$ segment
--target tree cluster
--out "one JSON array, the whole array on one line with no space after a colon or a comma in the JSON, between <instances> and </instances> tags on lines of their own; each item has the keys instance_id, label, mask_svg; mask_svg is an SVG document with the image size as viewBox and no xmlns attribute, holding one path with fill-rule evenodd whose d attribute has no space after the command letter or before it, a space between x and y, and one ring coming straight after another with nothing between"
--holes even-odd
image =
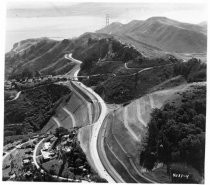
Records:
<instances>
[{"instance_id":1,"label":"tree cluster","mask_svg":"<svg viewBox=\"0 0 210 185\"><path fill-rule=\"evenodd\" d=\"M199 59L193 58L185 62L179 62L174 65L174 76L181 75L183 75L188 82L193 82L206 81L206 64L201 62L201 60Z\"/></svg>"},{"instance_id":2,"label":"tree cluster","mask_svg":"<svg viewBox=\"0 0 210 185\"><path fill-rule=\"evenodd\" d=\"M162 162L168 165L172 163L178 163L187 164L198 170L202 176L204 172L205 143L205 135L206 113L206 86L195 86L193 90L182 93L182 97L181 102L176 105L172 103L169 103L164 106L163 109L154 109L151 116L151 120L148 125L148 135L146 141L146 145L144 150L140 156L140 163L145 167L150 170L152 170L156 162Z\"/></svg>"},{"instance_id":3,"label":"tree cluster","mask_svg":"<svg viewBox=\"0 0 210 185\"><path fill-rule=\"evenodd\" d=\"M31 90L26 90L16 101L10 102L5 102L5 112L4 125L5 123L4 131L4 135L7 136L16 135L20 135L36 131L38 131L43 128L43 126L47 123L50 118L55 112L56 107L57 107L61 100L61 98L65 98L65 95L69 95L70 91L67 87L61 85L52 84L44 86L35 88Z\"/></svg>"}]
</instances>

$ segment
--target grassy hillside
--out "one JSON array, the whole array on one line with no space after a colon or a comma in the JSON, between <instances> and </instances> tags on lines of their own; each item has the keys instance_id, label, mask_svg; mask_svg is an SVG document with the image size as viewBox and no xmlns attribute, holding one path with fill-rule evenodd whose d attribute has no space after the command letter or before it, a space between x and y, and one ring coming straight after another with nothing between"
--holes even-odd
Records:
<instances>
[{"instance_id":1,"label":"grassy hillside","mask_svg":"<svg viewBox=\"0 0 210 185\"><path fill-rule=\"evenodd\" d=\"M134 44L137 48L146 52L146 54L150 54L148 50L149 48L153 54L159 50L171 52L184 53L184 52L189 53L206 53L207 45L206 29L202 26L198 25L179 22L165 17L152 17L144 21L138 20L132 21L127 24L113 23L108 26L97 31L99 33L105 33L115 35L126 41L126 40L132 44ZM148 49L145 48L146 44L148 47ZM144 47L145 49L141 48Z\"/></svg>"},{"instance_id":2,"label":"grassy hillside","mask_svg":"<svg viewBox=\"0 0 210 185\"><path fill-rule=\"evenodd\" d=\"M33 43L31 40L24 40L19 43L15 44L13 49L10 52L6 53L5 60L5 77L10 79L15 78L25 70L28 69L35 75L37 71L44 75L49 74L54 74L54 75L66 73L70 70L72 66L69 60L65 59L64 56L66 52L70 52L73 47L73 44L71 40L56 41L45 38L36 39ZM65 65L65 70L64 68Z\"/></svg>"},{"instance_id":3,"label":"grassy hillside","mask_svg":"<svg viewBox=\"0 0 210 185\"><path fill-rule=\"evenodd\" d=\"M21 93L20 97L16 100L11 102L5 102L4 133L4 137L10 136L27 134L31 132L35 132L40 130L47 123L51 116L55 113L55 109L62 100L66 96L71 92L67 87L60 85L51 84L51 85L42 86L31 90L27 90Z\"/></svg>"},{"instance_id":4,"label":"grassy hillside","mask_svg":"<svg viewBox=\"0 0 210 185\"><path fill-rule=\"evenodd\" d=\"M44 74L64 74L72 68L72 65L70 61L64 58L64 53L73 53L73 57L82 61L80 75L96 75L92 78L91 76L87 79L83 79L84 83L89 86L96 86L95 90L109 103L123 103L139 97L151 91L152 88L176 76L181 75L184 77L187 82L201 81L205 81L206 77L206 65L196 59L192 59L187 62L183 63L172 55L167 54L163 57L151 58L146 57L134 47L127 45L107 34L95 33L86 33L75 39L71 40L55 41L47 39L39 39L34 43L34 42L22 52L17 54L14 50L20 47L31 41L26 41L14 47L13 49L6 58L6 67L14 61L19 64L16 68L14 64L12 72L6 72L6 76L10 74L10 78L16 77L18 73L23 73L29 69L33 75L38 72ZM140 72L138 72L146 68L150 68L151 69ZM41 45L45 50L40 51ZM33 54L37 54L37 57Z\"/></svg>"},{"instance_id":5,"label":"grassy hillside","mask_svg":"<svg viewBox=\"0 0 210 185\"><path fill-rule=\"evenodd\" d=\"M63 56L67 53L73 53L74 57L83 61L87 61L98 60L99 58L107 60L108 59L118 60L123 59L121 60L132 58L130 54L134 55L134 49L131 53L129 50L131 49L123 49L124 45L113 39L109 36L105 34L90 33L86 33L75 39L65 39L62 41L56 41L49 39L45 38L35 39L31 39L25 40L15 44L13 48L10 52L6 53L5 60L5 77L11 79L16 78L26 71L28 70L34 75L38 72L44 75L49 74L55 75L67 73L72 67L72 63ZM113 47L113 52L118 53L116 56L112 56L112 51L110 51L111 44ZM89 68L91 68L91 64L89 63ZM128 50L126 53L123 51Z\"/></svg>"}]
</instances>

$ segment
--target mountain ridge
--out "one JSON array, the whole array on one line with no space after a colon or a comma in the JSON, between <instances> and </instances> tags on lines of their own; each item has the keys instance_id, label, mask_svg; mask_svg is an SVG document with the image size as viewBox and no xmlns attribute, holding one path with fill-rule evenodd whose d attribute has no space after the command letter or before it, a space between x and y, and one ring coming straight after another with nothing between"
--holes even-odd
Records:
<instances>
[{"instance_id":1,"label":"mountain ridge","mask_svg":"<svg viewBox=\"0 0 210 185\"><path fill-rule=\"evenodd\" d=\"M127 36L132 38L132 39L140 41L159 48L164 51L168 52L185 53L206 53L207 43L206 28L197 24L184 23L174 20L170 19L166 17L151 17L144 21L140 20L135 20L128 23L124 24L117 22L112 23L106 27L96 31L98 33L105 33L119 36L122 38Z\"/></svg>"}]
</instances>

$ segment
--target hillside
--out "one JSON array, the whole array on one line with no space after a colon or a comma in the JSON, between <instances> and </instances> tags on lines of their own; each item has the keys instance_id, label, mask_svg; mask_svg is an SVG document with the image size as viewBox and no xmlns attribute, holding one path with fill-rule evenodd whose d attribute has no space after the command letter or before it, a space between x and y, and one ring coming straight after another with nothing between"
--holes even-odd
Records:
<instances>
[{"instance_id":1,"label":"hillside","mask_svg":"<svg viewBox=\"0 0 210 185\"><path fill-rule=\"evenodd\" d=\"M43 74L58 74L67 72L71 69L72 65L64 57L65 52L70 50L68 49L72 47L72 43L69 40L57 41L46 38L42 38L38 39L33 39L25 40L15 44L13 48L10 52L6 53L5 60L5 76L6 78L11 77L9 78L14 78L14 76L19 74L23 72L25 70L23 69L28 69L32 72L34 73L37 71L41 72Z\"/></svg>"},{"instance_id":2,"label":"hillside","mask_svg":"<svg viewBox=\"0 0 210 185\"><path fill-rule=\"evenodd\" d=\"M206 81L206 65L201 62L201 61L194 58L185 63L181 62L175 58L167 57L169 58L161 58L153 60L154 59L141 58L128 61L127 66L135 66L135 68L126 68L126 65L121 61L117 62L105 62L100 64L96 63L92 65L91 71L86 70L82 70L80 74L84 74L88 72L93 75L96 74L112 73L108 75L101 75L97 77L91 77L83 81L86 85L95 87L95 91L103 97L106 102L111 103L125 103L142 96L157 89L172 87L184 83Z\"/></svg>"},{"instance_id":3,"label":"hillside","mask_svg":"<svg viewBox=\"0 0 210 185\"><path fill-rule=\"evenodd\" d=\"M189 180L183 179L182 180L174 178L175 182L183 182L200 183L204 175L205 144L206 118L206 84L199 83L192 85L187 89L183 92L179 92L180 96L171 100L160 109L156 109L152 111L151 118L148 124L148 134L145 140L145 145L141 154L140 159L141 164L148 169L153 169L155 162L163 162L172 173L190 174Z\"/></svg>"},{"instance_id":4,"label":"hillside","mask_svg":"<svg viewBox=\"0 0 210 185\"><path fill-rule=\"evenodd\" d=\"M152 49L157 50L161 50L169 52L184 53L206 53L207 43L207 37L206 28L202 26L198 25L191 24L179 22L165 17L152 17L144 21L139 21L135 20L127 24L113 23L108 26L97 31L97 33L105 33L115 35L126 41L127 41L133 44L141 49L142 46L147 45ZM154 53L157 51L153 51Z\"/></svg>"},{"instance_id":5,"label":"hillside","mask_svg":"<svg viewBox=\"0 0 210 185\"><path fill-rule=\"evenodd\" d=\"M46 85L41 87L37 87L33 89L26 90L21 93L20 97L16 100L8 102L9 101L5 101L4 118L4 134L5 138L8 136L22 135L26 135L28 133L32 132L40 131L54 114L57 107L61 102L70 92L69 88L61 85L52 84L50 85Z\"/></svg>"},{"instance_id":6,"label":"hillside","mask_svg":"<svg viewBox=\"0 0 210 185\"><path fill-rule=\"evenodd\" d=\"M111 163L126 182L134 182L139 179L139 172L154 181L160 183L171 183L171 178L167 173L165 166L156 169L157 163L162 162L169 164L165 160L170 159L170 162L182 162L187 159L188 164L199 170L198 176L190 167L186 168L186 165L182 166L183 170L188 169L194 181L192 182L200 182L203 171L203 164L204 160L203 156L204 152L203 138L205 137L204 130L205 132L205 119L206 83L199 83L201 82L181 85L163 90L158 90L152 93L147 94L125 106L120 108L115 111L110 113L105 120L106 128L104 144L104 148L107 156ZM183 146L187 152L185 154L183 151L177 140L181 135ZM164 152L165 158L161 152L160 144L163 144L165 150ZM181 160L180 156L189 155ZM147 168L149 171L145 171L143 167ZM179 149L184 153L179 153ZM195 152L188 153L188 151L193 151ZM182 132L178 132L180 128ZM191 142L191 146L187 144ZM164 119L167 117L166 122ZM198 147L199 143L202 144ZM196 138L196 133L198 137Z\"/></svg>"},{"instance_id":7,"label":"hillside","mask_svg":"<svg viewBox=\"0 0 210 185\"><path fill-rule=\"evenodd\" d=\"M62 74L66 74L73 66L69 60L64 57L65 53L73 53L73 57L82 61L80 75L87 75L90 77L82 80L86 85L95 87L96 92L102 96L106 102L113 103L124 103L147 93L155 86L178 75L183 75L187 82L200 81L205 81L206 77L206 65L201 63L203 62L196 59L192 59L187 62L183 63L178 59L172 55L168 54L161 57L152 58L146 57L134 47L121 42L117 39L110 35L98 33L86 33L75 39L56 41L45 38L35 40L33 39L22 41L18 44L15 44L13 50L6 54L6 76L10 78L15 78L29 70L34 75L38 72L45 75L48 74L55 75ZM11 66L8 72L7 66ZM14 63L17 65L12 65Z\"/></svg>"},{"instance_id":8,"label":"hillside","mask_svg":"<svg viewBox=\"0 0 210 185\"><path fill-rule=\"evenodd\" d=\"M31 39L25 40L15 44L13 48L10 52L6 53L5 60L5 75L6 79L20 78L18 77L22 74L29 71L33 76L38 72L44 75L58 75L67 73L73 66L69 60L65 59L64 55L67 53L73 53L73 57L74 57L83 61L91 60L93 59L96 63L99 58L104 60L102 61L111 60L116 61L121 60L126 61L133 58L136 56L141 54L133 48L127 47L126 49L126 45L121 43L117 40L106 34L86 33L75 39L65 39L62 41L57 41L46 38L35 39ZM109 50L114 42L114 51Z\"/></svg>"},{"instance_id":9,"label":"hillside","mask_svg":"<svg viewBox=\"0 0 210 185\"><path fill-rule=\"evenodd\" d=\"M9 79L17 78L23 73L27 70L34 75L38 72L44 75L58 75L67 73L73 66L69 60L65 59L64 55L67 53L71 53L80 59L84 59L88 56L91 56L91 53L97 52L99 56L101 55L98 49L102 43L100 40L103 38L110 38L110 36L106 34L86 33L75 39L65 39L61 41L57 41L50 39L46 38L30 39L24 40L14 44L13 49L5 55L5 79L11 78ZM101 48L101 52L106 54L107 50L105 48ZM110 45L108 40L106 46ZM97 43L97 51L96 51L95 46ZM82 55L82 58L79 56Z\"/></svg>"}]
</instances>

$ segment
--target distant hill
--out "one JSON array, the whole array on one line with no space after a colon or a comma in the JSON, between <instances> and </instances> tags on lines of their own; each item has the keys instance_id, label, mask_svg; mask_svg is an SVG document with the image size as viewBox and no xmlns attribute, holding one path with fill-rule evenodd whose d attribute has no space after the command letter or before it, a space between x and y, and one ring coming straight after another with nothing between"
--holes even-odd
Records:
<instances>
[{"instance_id":1,"label":"distant hill","mask_svg":"<svg viewBox=\"0 0 210 185\"><path fill-rule=\"evenodd\" d=\"M71 67L72 67L70 63L67 59L64 58L65 51L72 47L70 40L57 41L46 38L41 38L39 39L28 39L15 44L14 44L13 48L10 52L6 53L5 60L5 77L7 78L12 75L20 74L23 70L27 68L33 72L34 72L38 71L43 73L44 74L52 74L52 73L56 74L63 73L66 71L68 72Z\"/></svg>"},{"instance_id":2,"label":"distant hill","mask_svg":"<svg viewBox=\"0 0 210 185\"><path fill-rule=\"evenodd\" d=\"M123 24L115 22L95 32L100 33L105 33L114 35L122 39L131 43L139 48L147 46L149 48L158 51L158 49L164 51L168 52L185 53L206 53L207 45L207 39L206 30L205 26L193 24L179 22L165 17L152 17L144 21L139 20L132 21L127 24Z\"/></svg>"},{"instance_id":3,"label":"distant hill","mask_svg":"<svg viewBox=\"0 0 210 185\"><path fill-rule=\"evenodd\" d=\"M56 41L48 38L32 39L25 40L15 44L12 50L6 54L5 69L6 78L14 79L24 74L29 71L36 75L38 73L45 75L59 75L68 73L74 65L70 61L63 56L67 53L73 53L73 57L82 61L80 75L93 75L96 77L92 77L82 80L88 86L94 86L96 92L102 96L106 102L113 103L123 103L139 97L147 93L160 84L165 83L172 78L181 75L184 77L187 82L202 81L206 81L206 65L202 63L202 61L196 59L192 59L183 63L182 61L170 54L156 58L145 57L143 53L138 51L135 47L125 44L112 35L103 33L86 33L75 39L65 39L62 41ZM145 68L150 68L150 70L146 70L139 74L135 75L138 71ZM163 52L156 47L153 47L158 53ZM173 83L179 83L180 80L176 81ZM152 48L148 44L147 48ZM135 24L135 20L134 22L129 24ZM176 66L175 64L181 64Z\"/></svg>"},{"instance_id":4,"label":"distant hill","mask_svg":"<svg viewBox=\"0 0 210 185\"><path fill-rule=\"evenodd\" d=\"M205 31L206 33L207 31L207 23L208 22L204 21L198 24L198 25L202 27Z\"/></svg>"},{"instance_id":5,"label":"distant hill","mask_svg":"<svg viewBox=\"0 0 210 185\"><path fill-rule=\"evenodd\" d=\"M75 39L65 39L61 41L57 41L50 39L46 38L30 39L24 40L14 44L13 49L5 55L5 75L6 79L11 78L11 79L15 78L19 75L20 76L26 69L34 74L38 72L44 75L58 75L67 73L74 66L69 60L64 57L66 53L73 53L74 57L83 61L88 60L92 60L96 61L100 59L107 60L121 60L125 61L129 59L133 59L137 55L141 56L141 54L133 48L123 48L126 46L115 39L111 36L106 34L98 33L86 33ZM113 43L116 45L115 51L112 51L109 49Z\"/></svg>"}]
</instances>

